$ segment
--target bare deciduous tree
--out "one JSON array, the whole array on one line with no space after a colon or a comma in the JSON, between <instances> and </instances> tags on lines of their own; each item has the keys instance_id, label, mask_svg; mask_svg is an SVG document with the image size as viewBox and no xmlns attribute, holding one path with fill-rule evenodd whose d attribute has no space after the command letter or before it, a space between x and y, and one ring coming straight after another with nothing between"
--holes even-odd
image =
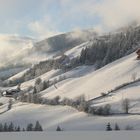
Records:
<instances>
[{"instance_id":1,"label":"bare deciduous tree","mask_svg":"<svg viewBox=\"0 0 140 140\"><path fill-rule=\"evenodd\" d=\"M129 99L124 99L122 102L122 107L123 111L127 114L129 113L130 106L130 102Z\"/></svg>"}]
</instances>

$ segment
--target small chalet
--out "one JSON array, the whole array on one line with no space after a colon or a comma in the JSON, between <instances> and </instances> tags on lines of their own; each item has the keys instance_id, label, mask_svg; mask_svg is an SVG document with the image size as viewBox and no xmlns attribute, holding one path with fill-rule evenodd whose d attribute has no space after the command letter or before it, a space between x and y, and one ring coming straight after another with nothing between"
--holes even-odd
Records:
<instances>
[{"instance_id":1,"label":"small chalet","mask_svg":"<svg viewBox=\"0 0 140 140\"><path fill-rule=\"evenodd\" d=\"M13 97L13 95L17 94L21 91L18 89L9 89L11 90L7 90L2 93L2 96L9 97Z\"/></svg>"}]
</instances>

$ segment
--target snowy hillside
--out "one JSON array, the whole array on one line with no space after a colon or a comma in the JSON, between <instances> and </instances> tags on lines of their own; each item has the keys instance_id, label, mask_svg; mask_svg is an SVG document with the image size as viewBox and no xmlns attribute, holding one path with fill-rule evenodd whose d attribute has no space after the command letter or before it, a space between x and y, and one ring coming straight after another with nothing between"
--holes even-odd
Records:
<instances>
[{"instance_id":1,"label":"snowy hillside","mask_svg":"<svg viewBox=\"0 0 140 140\"><path fill-rule=\"evenodd\" d=\"M110 93L110 96L103 98L93 101L93 106L103 106L107 104L111 104L111 108L114 113L121 113L122 111L121 106L122 98L126 98L130 99L132 107L129 112L134 114L130 115L117 115L104 117L102 116L88 116L87 114L78 111L70 107L66 106L53 106L39 105L24 103L16 103L11 110L1 115L0 118L4 123L4 121L8 122L11 121L19 124L25 128L25 122L34 122L39 119L45 130L54 131L59 124L63 129L67 131L76 130L105 130L105 125L109 122L114 125L117 122L122 130L128 125L132 126L136 129L140 129L139 120L139 114L135 114L136 113L140 113L140 106L139 102L140 98L139 90L140 82L136 82L133 84L131 84L115 92ZM63 81L56 84L57 89L53 86L44 91L40 93L43 98L53 98L58 95L61 97L74 98L80 95L84 94L87 100L95 98L101 95L102 92L106 93L111 90L125 83L132 82L134 80L132 75L135 73L135 79L138 79L140 77L139 73L140 67L139 60L136 60L136 54L132 52L132 54L118 60L100 69L95 71L94 66L89 66L79 67L63 74L59 71L53 70L41 76L42 79L50 79L57 78L61 75L65 75L67 79ZM34 84L35 80L31 80L22 84L21 88L23 89L29 86Z\"/></svg>"},{"instance_id":2,"label":"snowy hillside","mask_svg":"<svg viewBox=\"0 0 140 140\"><path fill-rule=\"evenodd\" d=\"M41 78L42 80L46 80L46 81L51 79L52 78L57 76L61 74L62 74L62 70L52 70L48 72L32 80L30 80L26 82L22 83L21 88L22 89L26 89L30 87L30 86L34 86L36 79Z\"/></svg>"},{"instance_id":3,"label":"snowy hillside","mask_svg":"<svg viewBox=\"0 0 140 140\"><path fill-rule=\"evenodd\" d=\"M37 57L36 62L42 61L46 59L49 59L54 58L63 54L67 51L88 41L91 39L95 39L93 38L96 37L96 34L94 30L78 30L80 31L75 31L62 34L54 36L38 42L34 43L34 47L29 51L29 54L33 55L32 59L33 58L36 58L34 57L35 55ZM32 60L33 62L33 59Z\"/></svg>"},{"instance_id":4,"label":"snowy hillside","mask_svg":"<svg viewBox=\"0 0 140 140\"><path fill-rule=\"evenodd\" d=\"M0 69L4 75L0 77L6 79L20 72L21 72L27 68L30 68L31 65L39 63L40 61L44 61L50 59L60 56L66 52L67 53L72 55L73 52L78 51L76 54L79 55L80 52L82 48L85 48L85 46L88 42L87 41L94 38L96 35L96 33L92 30L83 30L79 31L75 31L68 33L62 34L48 38L44 40L38 42L34 40L27 37L10 36L7 38L1 41L3 47L6 48L7 48L7 50L3 49L4 48L0 49L1 59L2 61L0 65ZM5 70L7 67L8 70L9 66L11 68L15 68L15 69L20 66L24 67L23 68L22 70L16 71L10 75L7 74ZM2 67L6 68L4 70L3 69L1 70L1 67L4 68ZM15 50L17 51L12 51ZM8 49L7 47L8 45ZM69 51L70 49L70 53Z\"/></svg>"},{"instance_id":5,"label":"snowy hillside","mask_svg":"<svg viewBox=\"0 0 140 140\"><path fill-rule=\"evenodd\" d=\"M54 131L59 124L62 128L69 131L76 130L105 130L105 127L108 121L112 124L118 123L123 130L127 125L134 126L134 129L140 129L139 121L140 105L140 96L139 92L140 86L140 61L136 59L138 57L134 51L139 47L135 43L131 46L133 42L133 33L137 38L137 44L139 41L139 37L138 30L134 29L132 33L127 33L128 38L125 38L125 35L120 33L111 35L101 36L100 37L88 40L89 38L83 39L81 33L78 37L73 34L62 34L39 42L31 45L25 56L19 59L23 58L21 62L28 62L32 64L25 67L14 75L5 80L7 83L7 87L1 87L1 93L5 92L8 97L1 97L0 100L1 105L0 108L0 119L4 122L12 122L23 127L32 121L34 123L38 119L43 126L44 130ZM110 105L110 112L109 116L99 116L95 115L95 112L87 112L91 109L97 109L101 107L105 107L106 105ZM131 107L129 109L129 114L124 114L124 111L122 107L122 101L129 98ZM78 97L82 97L84 94L86 101L85 100L80 104L73 102ZM9 101L9 97L15 98L11 109L7 110L7 108ZM123 38L124 48L118 45L118 41ZM81 109L81 106L86 108L88 102L88 111ZM66 105L65 103L63 99L66 99ZM128 40L130 34L131 38ZM36 58L33 61L32 58ZM12 62L15 59L11 59ZM8 74L12 71L8 72Z\"/></svg>"},{"instance_id":6,"label":"snowy hillside","mask_svg":"<svg viewBox=\"0 0 140 140\"><path fill-rule=\"evenodd\" d=\"M87 46L88 47L92 45L92 41L88 41L88 42L83 43L78 46L75 47L65 52L65 56L66 55L71 59L76 57L79 56L83 48L84 50Z\"/></svg>"},{"instance_id":7,"label":"snowy hillside","mask_svg":"<svg viewBox=\"0 0 140 140\"><path fill-rule=\"evenodd\" d=\"M65 73L64 74L62 70L52 70L32 80L30 80L21 84L21 89L26 89L30 87L31 86L33 86L36 80L36 79L41 78L42 80L46 80L46 81L48 80L53 81L55 79L59 79L59 77L65 77L65 79L76 78L81 77L88 74L90 72L95 70L94 66L80 66L82 67L78 67L72 70Z\"/></svg>"},{"instance_id":8,"label":"snowy hillside","mask_svg":"<svg viewBox=\"0 0 140 140\"><path fill-rule=\"evenodd\" d=\"M139 78L140 76L139 72L140 68L140 62L136 60L136 54L134 53L130 55L116 61L96 71L91 72L86 75L87 76L81 77L77 77L69 79L66 80L59 83L57 83L58 90L57 90L53 87L51 87L45 91L42 92L43 96L43 97L47 97L52 98L58 95L62 97L74 98L84 94L85 95L87 99L91 99L100 96L102 92L106 92L105 93L124 83L132 81L132 77L133 73L137 73L137 77Z\"/></svg>"},{"instance_id":9,"label":"snowy hillside","mask_svg":"<svg viewBox=\"0 0 140 140\"><path fill-rule=\"evenodd\" d=\"M26 68L24 67L14 67L16 68L12 68L1 70L0 73L0 78L7 78L12 76L16 74L17 73L18 75L19 72L24 70Z\"/></svg>"},{"instance_id":10,"label":"snowy hillside","mask_svg":"<svg viewBox=\"0 0 140 140\"><path fill-rule=\"evenodd\" d=\"M97 36L95 31L92 29L88 30L75 30L75 31L62 34L54 36L55 37L51 37L41 41L34 44L35 47L32 50L32 51L37 53L40 54L40 53L44 55L52 55L50 56L60 55L64 53L68 50L72 49L72 48L77 46L83 43L95 38Z\"/></svg>"},{"instance_id":11,"label":"snowy hillside","mask_svg":"<svg viewBox=\"0 0 140 140\"><path fill-rule=\"evenodd\" d=\"M86 131L97 130L105 130L105 127L108 121L114 126L116 122L117 122L123 131L127 125L133 126L136 130L140 129L139 118L140 109L139 98L140 100L139 88L140 82L136 82L118 90L113 92L108 96L104 98L100 98L92 101L92 106L103 106L110 103L111 107L112 113L122 113L121 102L122 98L126 98L130 99L132 107L129 112L134 114L123 115L103 116L89 115L83 112L79 112L79 111L71 107L58 105L54 106L43 105L27 103L15 102L11 110L7 111L6 112L9 98L0 98L0 102L5 104L0 107L0 111L1 113L0 118L2 122L12 122L21 126L25 127L27 123L33 123L37 120L39 120L45 130L54 131L59 124L65 131L77 131L82 130ZM116 61L107 65L99 70L95 70L95 66L81 66L64 73L60 70L52 70L40 76L39 77L43 80L51 80L59 78L59 76L65 76L65 80L62 81L54 85L43 91L39 94L44 98L53 98L59 95L62 98L66 97L75 99L77 97L84 94L87 100L96 98L100 96L102 92L106 93L111 90L115 89L116 87L126 83L132 82L134 79L133 75L135 72L135 80L140 78L140 73L139 75L140 67L140 61L135 59L137 54L133 53ZM23 90L34 84L36 79L31 80L21 84L21 89ZM18 73L17 77L22 75L24 73Z\"/></svg>"},{"instance_id":12,"label":"snowy hillside","mask_svg":"<svg viewBox=\"0 0 140 140\"><path fill-rule=\"evenodd\" d=\"M13 76L8 79L8 82L10 80L14 80L18 78L23 76L28 69L26 69L22 71Z\"/></svg>"}]
</instances>

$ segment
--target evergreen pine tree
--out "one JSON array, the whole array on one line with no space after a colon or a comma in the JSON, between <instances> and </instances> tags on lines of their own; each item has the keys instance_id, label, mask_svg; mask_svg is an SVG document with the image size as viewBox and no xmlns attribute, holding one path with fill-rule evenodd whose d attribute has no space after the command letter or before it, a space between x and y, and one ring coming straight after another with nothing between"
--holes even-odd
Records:
<instances>
[{"instance_id":1,"label":"evergreen pine tree","mask_svg":"<svg viewBox=\"0 0 140 140\"><path fill-rule=\"evenodd\" d=\"M39 122L40 121L37 121L35 126L34 131L43 131L42 127Z\"/></svg>"},{"instance_id":2,"label":"evergreen pine tree","mask_svg":"<svg viewBox=\"0 0 140 140\"><path fill-rule=\"evenodd\" d=\"M0 122L0 132L4 131L3 130L3 126Z\"/></svg>"},{"instance_id":3,"label":"evergreen pine tree","mask_svg":"<svg viewBox=\"0 0 140 140\"><path fill-rule=\"evenodd\" d=\"M19 132L20 130L20 126L18 126L16 130L17 131Z\"/></svg>"},{"instance_id":4,"label":"evergreen pine tree","mask_svg":"<svg viewBox=\"0 0 140 140\"><path fill-rule=\"evenodd\" d=\"M108 123L106 129L106 131L112 131L112 129L110 123Z\"/></svg>"},{"instance_id":5,"label":"evergreen pine tree","mask_svg":"<svg viewBox=\"0 0 140 140\"><path fill-rule=\"evenodd\" d=\"M29 131L33 131L33 124L31 122L29 125L28 123L26 130Z\"/></svg>"},{"instance_id":6,"label":"evergreen pine tree","mask_svg":"<svg viewBox=\"0 0 140 140\"><path fill-rule=\"evenodd\" d=\"M9 111L12 107L12 99L10 99L8 105L8 109Z\"/></svg>"},{"instance_id":7,"label":"evergreen pine tree","mask_svg":"<svg viewBox=\"0 0 140 140\"><path fill-rule=\"evenodd\" d=\"M57 131L61 131L63 130L59 127L61 126L57 126L56 132Z\"/></svg>"},{"instance_id":8,"label":"evergreen pine tree","mask_svg":"<svg viewBox=\"0 0 140 140\"><path fill-rule=\"evenodd\" d=\"M12 122L11 122L9 126L8 127L8 131L10 132L14 131L14 126Z\"/></svg>"},{"instance_id":9,"label":"evergreen pine tree","mask_svg":"<svg viewBox=\"0 0 140 140\"><path fill-rule=\"evenodd\" d=\"M3 131L6 132L8 131L8 127L6 122L4 125Z\"/></svg>"}]
</instances>

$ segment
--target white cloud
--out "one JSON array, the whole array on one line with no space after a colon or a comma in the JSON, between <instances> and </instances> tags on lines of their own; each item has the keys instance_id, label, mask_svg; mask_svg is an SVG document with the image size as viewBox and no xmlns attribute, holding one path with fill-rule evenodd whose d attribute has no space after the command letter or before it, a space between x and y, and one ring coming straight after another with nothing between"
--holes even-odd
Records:
<instances>
[{"instance_id":1,"label":"white cloud","mask_svg":"<svg viewBox=\"0 0 140 140\"><path fill-rule=\"evenodd\" d=\"M94 28L101 30L109 30L118 28L135 20L139 20L140 18L140 0L86 0L88 1L82 0L74 2L76 1L74 0L61 0L61 3L63 7L70 8L64 14L64 18L71 17L74 19L79 18L86 16L94 19L99 18L100 20L99 24L94 26L96 27Z\"/></svg>"},{"instance_id":2,"label":"white cloud","mask_svg":"<svg viewBox=\"0 0 140 140\"><path fill-rule=\"evenodd\" d=\"M128 0L104 0L103 2L98 4L95 6L95 10L96 14L100 17L102 21L101 24L106 27L109 28L113 29L129 23L130 22L139 18L140 6L140 1L138 0L132 0L134 1ZM92 12L91 9L90 7L89 10L91 12Z\"/></svg>"},{"instance_id":3,"label":"white cloud","mask_svg":"<svg viewBox=\"0 0 140 140\"><path fill-rule=\"evenodd\" d=\"M8 35L8 34L6 35L0 34L0 59L1 61L0 66L4 66L6 63L10 62L14 59L22 54L23 55L25 51L26 48L27 50L30 46L28 45L31 43L32 45L32 39L28 38L23 38L22 36L22 38L17 35Z\"/></svg>"},{"instance_id":4,"label":"white cloud","mask_svg":"<svg viewBox=\"0 0 140 140\"><path fill-rule=\"evenodd\" d=\"M89 24L88 28L89 27L93 27L94 25L95 29L96 29L100 31L109 30L115 29L137 19L140 19L140 0L40 0L42 1L34 0L0 0L0 19L1 19L0 23L6 23L5 21L9 22L8 23L3 25L5 30L13 32L14 29L16 31L14 32L19 32L26 28L27 31L29 29L33 36L42 37L47 37L52 36L59 33L60 31L60 26L68 26L63 29L67 31L73 30L71 29L74 28L80 27L82 22ZM6 20L1 20L5 18L8 13L9 16ZM99 20L98 24L94 24L94 21ZM53 16L58 12L60 16ZM24 18L19 18L21 14ZM13 20L12 18L10 19L9 17L14 17ZM13 28L12 28L8 25L12 25ZM84 19L88 19L86 20L84 22ZM55 5L56 7L56 12L55 9ZM15 17L13 15L17 15ZM3 29L0 30L3 31Z\"/></svg>"},{"instance_id":5,"label":"white cloud","mask_svg":"<svg viewBox=\"0 0 140 140\"><path fill-rule=\"evenodd\" d=\"M79 38L83 40L83 41L87 41L87 39L91 39L92 37L98 35L94 32L96 31L92 29L86 30L82 30L79 28L75 28L71 33L70 31L68 35L67 33L67 39L71 40L72 38L72 40L75 39L79 39Z\"/></svg>"},{"instance_id":6,"label":"white cloud","mask_svg":"<svg viewBox=\"0 0 140 140\"><path fill-rule=\"evenodd\" d=\"M89 16L96 16L100 17L101 20L100 25L103 29L106 28L111 29L115 29L122 26L126 24L128 24L134 20L138 20L140 17L140 1L138 0L103 0L99 2L97 2L90 0L89 4L88 1L86 5L87 6L84 6L83 7ZM97 26L99 26L98 24Z\"/></svg>"},{"instance_id":7,"label":"white cloud","mask_svg":"<svg viewBox=\"0 0 140 140\"><path fill-rule=\"evenodd\" d=\"M40 38L49 37L53 36L60 33L60 31L59 33L55 27L53 20L52 22L51 19L49 17L45 17L45 18L39 21L34 21L28 24L28 26L29 30L33 32L35 35L36 36Z\"/></svg>"}]
</instances>

